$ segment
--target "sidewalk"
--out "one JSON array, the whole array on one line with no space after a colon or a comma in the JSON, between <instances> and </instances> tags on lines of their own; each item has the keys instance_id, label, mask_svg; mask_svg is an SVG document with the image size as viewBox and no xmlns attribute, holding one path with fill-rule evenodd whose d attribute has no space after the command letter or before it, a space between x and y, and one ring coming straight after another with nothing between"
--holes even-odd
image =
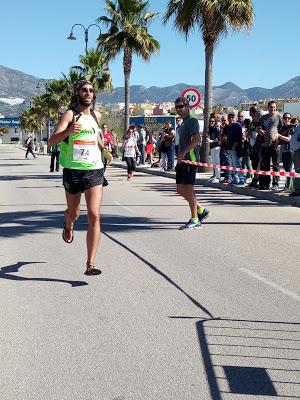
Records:
<instances>
[{"instance_id":1,"label":"sidewalk","mask_svg":"<svg viewBox=\"0 0 300 400\"><path fill-rule=\"evenodd\" d=\"M221 183L215 184L211 183L208 179L212 175L212 171L207 173L197 173L196 185L201 185L203 186L217 188L223 191L227 191L238 194L243 195L250 196L261 199L293 206L300 207L300 197L290 197L287 193L281 192L273 192L272 190L262 191L254 188L235 186L237 185L225 185ZM136 167L136 171L137 171L154 175L165 176L169 178L175 179L175 173L170 171L171 172L164 172L159 169L161 168L151 168L149 164L146 164L141 166L140 165ZM115 159L112 164L115 167L126 169L126 163L119 159ZM284 185L285 177L280 177L280 188L283 189Z\"/></svg>"}]
</instances>

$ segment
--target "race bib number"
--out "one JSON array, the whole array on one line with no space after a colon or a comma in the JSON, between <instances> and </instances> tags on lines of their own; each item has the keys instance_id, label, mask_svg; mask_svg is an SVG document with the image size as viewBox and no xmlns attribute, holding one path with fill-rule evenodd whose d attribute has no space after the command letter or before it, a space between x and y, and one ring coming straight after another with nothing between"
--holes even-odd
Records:
<instances>
[{"instance_id":1,"label":"race bib number","mask_svg":"<svg viewBox=\"0 0 300 400\"><path fill-rule=\"evenodd\" d=\"M74 140L73 145L73 157L74 161L82 161L91 163L95 163L97 160L98 150L97 145L95 141L90 141Z\"/></svg>"}]
</instances>

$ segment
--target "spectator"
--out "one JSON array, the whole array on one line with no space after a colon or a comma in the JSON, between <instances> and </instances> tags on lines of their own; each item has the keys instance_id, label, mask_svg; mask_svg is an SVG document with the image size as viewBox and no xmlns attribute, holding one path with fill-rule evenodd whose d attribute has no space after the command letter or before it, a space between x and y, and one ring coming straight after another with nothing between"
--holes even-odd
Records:
<instances>
[{"instance_id":1,"label":"spectator","mask_svg":"<svg viewBox=\"0 0 300 400\"><path fill-rule=\"evenodd\" d=\"M133 139L134 139L136 143L138 143L139 135L139 133L136 126L131 126L133 127L129 127L133 130Z\"/></svg>"},{"instance_id":2,"label":"spectator","mask_svg":"<svg viewBox=\"0 0 300 400\"><path fill-rule=\"evenodd\" d=\"M31 153L35 159L36 157L33 152L33 140L32 135L29 135L28 140L27 138L26 143L25 145L27 149L26 153L25 158L28 159L28 154Z\"/></svg>"},{"instance_id":3,"label":"spectator","mask_svg":"<svg viewBox=\"0 0 300 400\"><path fill-rule=\"evenodd\" d=\"M290 140L290 148L292 152L293 150L293 158L294 168L296 173L300 173L300 125L298 124ZM294 189L292 193L290 193L290 196L300 196L300 178L295 178L294 181Z\"/></svg>"},{"instance_id":4,"label":"spectator","mask_svg":"<svg viewBox=\"0 0 300 400\"><path fill-rule=\"evenodd\" d=\"M241 146L242 138L242 130L241 125L235 122L235 115L229 112L228 117L229 124L224 127L224 131L226 135L227 139L226 146L229 151L230 162L230 166L238 168L241 168L240 158L237 155L237 149ZM244 173L240 172L232 171L232 178L231 183L238 185L244 185L245 179Z\"/></svg>"},{"instance_id":5,"label":"spectator","mask_svg":"<svg viewBox=\"0 0 300 400\"><path fill-rule=\"evenodd\" d=\"M292 125L296 128L299 123L298 119L294 117L292 118L291 119L291 125Z\"/></svg>"},{"instance_id":6,"label":"spectator","mask_svg":"<svg viewBox=\"0 0 300 400\"><path fill-rule=\"evenodd\" d=\"M145 156L146 138L146 132L142 126L140 125L139 124L137 129L139 134L138 143L138 148L140 153L140 157L139 164L145 165Z\"/></svg>"},{"instance_id":7,"label":"spectator","mask_svg":"<svg viewBox=\"0 0 300 400\"><path fill-rule=\"evenodd\" d=\"M257 171L260 167L260 151L261 145L263 141L263 137L257 134L257 129L260 125L260 121L261 113L255 106L251 106L249 111L251 116L252 120L248 129L250 146L250 157L253 169ZM258 173L254 175L250 184L249 183L249 187L254 187L254 188L258 187L259 177Z\"/></svg>"},{"instance_id":8,"label":"spectator","mask_svg":"<svg viewBox=\"0 0 300 400\"><path fill-rule=\"evenodd\" d=\"M174 152L175 150L173 144L175 140L175 132L172 126L171 122L168 121L165 126L161 142L162 160L162 170L165 171L169 169L174 172Z\"/></svg>"},{"instance_id":9,"label":"spectator","mask_svg":"<svg viewBox=\"0 0 300 400\"><path fill-rule=\"evenodd\" d=\"M40 155L42 155L40 154L45 155L45 147L46 145L44 141L42 140L39 145L39 150L38 154Z\"/></svg>"},{"instance_id":10,"label":"spectator","mask_svg":"<svg viewBox=\"0 0 300 400\"><path fill-rule=\"evenodd\" d=\"M127 132L127 136L123 144L124 153L124 157L127 165L127 180L132 180L133 174L135 170L136 166L136 155L139 154L139 151L136 140L133 137L133 129L129 128Z\"/></svg>"},{"instance_id":11,"label":"spectator","mask_svg":"<svg viewBox=\"0 0 300 400\"><path fill-rule=\"evenodd\" d=\"M54 172L54 165L55 167L56 172L59 172L59 162L60 148L60 144L58 143L53 145L52 145L50 149L51 156L50 167L50 171L48 172Z\"/></svg>"},{"instance_id":12,"label":"spectator","mask_svg":"<svg viewBox=\"0 0 300 400\"><path fill-rule=\"evenodd\" d=\"M158 162L160 163L162 156L161 145L163 134L163 132L159 132L158 137L157 135L156 145L158 153Z\"/></svg>"},{"instance_id":13,"label":"spectator","mask_svg":"<svg viewBox=\"0 0 300 400\"><path fill-rule=\"evenodd\" d=\"M114 139L111 133L111 132L108 131L108 128L106 124L102 124L102 133L104 140L104 145L107 150L111 152L112 150L113 141Z\"/></svg>"},{"instance_id":14,"label":"spectator","mask_svg":"<svg viewBox=\"0 0 300 400\"><path fill-rule=\"evenodd\" d=\"M293 168L293 153L290 148L290 144L291 136L294 132L295 128L291 123L291 114L287 112L283 114L283 125L280 130L277 138L281 147L281 156L284 170L287 172L291 172ZM288 177L286 179L284 191L289 191L291 179L292 178Z\"/></svg>"},{"instance_id":15,"label":"spectator","mask_svg":"<svg viewBox=\"0 0 300 400\"><path fill-rule=\"evenodd\" d=\"M209 136L207 140L210 145L210 150L212 162L213 164L220 165L220 133L221 133L220 129L217 125L217 121L214 117L210 117L209 122ZM214 174L212 178L212 183L219 183L220 179L220 169L216 167L214 167Z\"/></svg>"},{"instance_id":16,"label":"spectator","mask_svg":"<svg viewBox=\"0 0 300 400\"><path fill-rule=\"evenodd\" d=\"M250 144L249 140L248 135L245 130L242 134L242 141L240 147L237 148L237 155L240 159L241 167L244 169L252 169L250 157ZM250 173L246 173L246 179L250 178Z\"/></svg>"},{"instance_id":17,"label":"spectator","mask_svg":"<svg viewBox=\"0 0 300 400\"><path fill-rule=\"evenodd\" d=\"M147 127L145 128L146 132L146 156L147 154L146 162L150 163L152 165L153 162L154 146L156 142L154 137L153 132L149 127Z\"/></svg>"},{"instance_id":18,"label":"spectator","mask_svg":"<svg viewBox=\"0 0 300 400\"><path fill-rule=\"evenodd\" d=\"M280 116L277 111L277 107L276 102L270 101L268 104L268 114L263 115L260 119L260 125L257 129L258 134L263 137L263 141L261 145L261 170L266 171L270 171L270 164L272 159L273 171L279 171L280 150L278 146L278 140L274 139L275 138L274 134L276 135L280 130L282 126L282 121ZM271 180L269 175L259 175L259 189L264 190L268 190L270 185ZM272 183L272 190L277 191L279 190L279 176L273 176Z\"/></svg>"},{"instance_id":19,"label":"spectator","mask_svg":"<svg viewBox=\"0 0 300 400\"><path fill-rule=\"evenodd\" d=\"M224 129L228 124L228 119L227 115L223 115L221 119L221 123L220 130L221 131L220 138L220 160L221 166L230 166L230 160L229 151L227 148L227 139L226 130L224 133ZM226 170L221 170L221 174L225 177L221 183L228 184L232 181L230 181L231 172Z\"/></svg>"},{"instance_id":20,"label":"spectator","mask_svg":"<svg viewBox=\"0 0 300 400\"><path fill-rule=\"evenodd\" d=\"M237 123L239 123L243 131L246 129L246 122L243 111L240 111L238 112Z\"/></svg>"},{"instance_id":21,"label":"spectator","mask_svg":"<svg viewBox=\"0 0 300 400\"><path fill-rule=\"evenodd\" d=\"M112 147L113 143L114 140L112 135L111 132L108 131L108 128L106 124L102 124L102 133L104 148L110 152L112 151ZM104 158L104 172L105 172L107 164L107 160L108 159Z\"/></svg>"},{"instance_id":22,"label":"spectator","mask_svg":"<svg viewBox=\"0 0 300 400\"><path fill-rule=\"evenodd\" d=\"M119 158L118 157L118 140L117 136L113 130L110 131L112 138L112 143L111 145L112 149L112 153L113 157Z\"/></svg>"}]
</instances>

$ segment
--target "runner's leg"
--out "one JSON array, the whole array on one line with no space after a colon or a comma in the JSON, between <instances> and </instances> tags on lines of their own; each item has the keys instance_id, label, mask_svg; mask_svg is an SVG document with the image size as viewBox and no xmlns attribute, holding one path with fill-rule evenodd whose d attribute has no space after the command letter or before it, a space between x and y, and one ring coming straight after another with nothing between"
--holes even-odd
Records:
<instances>
[{"instance_id":1,"label":"runner's leg","mask_svg":"<svg viewBox=\"0 0 300 400\"><path fill-rule=\"evenodd\" d=\"M67 208L64 213L65 219L66 229L72 229L75 222L79 217L80 213L80 204L81 192L74 194L70 194L69 192L65 191L67 203ZM67 231L66 230L65 235L66 240L71 240L73 233L72 231Z\"/></svg>"},{"instance_id":2,"label":"runner's leg","mask_svg":"<svg viewBox=\"0 0 300 400\"><path fill-rule=\"evenodd\" d=\"M181 196L185 198L189 204L191 212L191 217L194 218L198 218L197 213L197 209L201 207L201 206L197 201L194 190L194 185L188 184L187 185L181 184L177 184L177 191Z\"/></svg>"},{"instance_id":3,"label":"runner's leg","mask_svg":"<svg viewBox=\"0 0 300 400\"><path fill-rule=\"evenodd\" d=\"M87 265L89 264L94 265L96 255L99 244L100 236L100 210L102 198L102 186L98 185L85 190L85 195L87 207L88 217L88 228L86 240L87 246Z\"/></svg>"}]
</instances>

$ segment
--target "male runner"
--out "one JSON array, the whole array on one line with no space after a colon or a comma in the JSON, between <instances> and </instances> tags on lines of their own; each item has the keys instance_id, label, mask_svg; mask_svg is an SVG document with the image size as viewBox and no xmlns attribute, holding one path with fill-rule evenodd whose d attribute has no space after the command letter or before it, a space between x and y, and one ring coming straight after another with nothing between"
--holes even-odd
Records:
<instances>
[{"instance_id":1,"label":"male runner","mask_svg":"<svg viewBox=\"0 0 300 400\"><path fill-rule=\"evenodd\" d=\"M179 137L178 162L175 169L176 171L176 177L177 191L189 204L191 215L190 221L180 227L181 230L188 229L197 229L201 228L201 222L211 214L210 210L201 207L196 198L194 190L194 185L196 177L197 166L181 162L184 160L199 161L199 154L198 145L200 141L199 125L198 120L190 116L189 109L189 103L187 99L181 96L175 100L175 108L179 116L183 119L182 123L179 127Z\"/></svg>"},{"instance_id":2,"label":"male runner","mask_svg":"<svg viewBox=\"0 0 300 400\"><path fill-rule=\"evenodd\" d=\"M92 110L92 104L96 97L92 83L85 80L80 80L76 85L75 90L75 94L72 100L70 108L62 115L54 132L49 141L50 146L60 143L60 164L64 167L63 172L63 182L65 189L67 208L64 213L64 228L62 234L63 240L67 243L72 243L74 238L73 226L80 214L80 205L81 193L85 192L85 197L87 206L88 220L88 226L86 242L87 244L87 257L85 275L98 275L102 272L95 267L95 260L100 238L100 209L102 197L103 169L103 164L101 156L102 150L109 163L113 160L109 152L105 150L102 142L98 133L98 125L101 117L100 113Z\"/></svg>"}]
</instances>

